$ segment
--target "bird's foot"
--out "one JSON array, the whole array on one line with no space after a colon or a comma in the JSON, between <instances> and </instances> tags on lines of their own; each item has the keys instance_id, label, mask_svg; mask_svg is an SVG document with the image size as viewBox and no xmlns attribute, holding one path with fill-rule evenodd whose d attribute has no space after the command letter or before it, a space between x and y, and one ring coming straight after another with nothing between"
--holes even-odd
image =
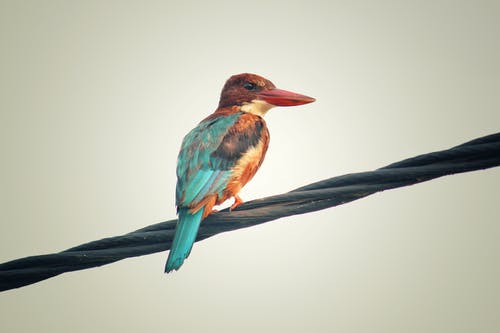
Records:
<instances>
[{"instance_id":1,"label":"bird's foot","mask_svg":"<svg viewBox=\"0 0 500 333\"><path fill-rule=\"evenodd\" d=\"M230 210L231 211L240 205L244 202L238 195L235 195L234 198L235 198L235 202L231 205Z\"/></svg>"}]
</instances>

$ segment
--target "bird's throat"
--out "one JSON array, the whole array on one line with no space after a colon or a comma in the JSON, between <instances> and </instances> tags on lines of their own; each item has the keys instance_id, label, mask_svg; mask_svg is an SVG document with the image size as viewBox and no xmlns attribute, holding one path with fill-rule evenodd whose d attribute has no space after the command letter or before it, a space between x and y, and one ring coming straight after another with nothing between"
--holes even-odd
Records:
<instances>
[{"instance_id":1,"label":"bird's throat","mask_svg":"<svg viewBox=\"0 0 500 333\"><path fill-rule=\"evenodd\" d=\"M249 113L263 117L274 105L270 104L265 101L256 99L251 102L243 104L240 109L241 111Z\"/></svg>"}]
</instances>

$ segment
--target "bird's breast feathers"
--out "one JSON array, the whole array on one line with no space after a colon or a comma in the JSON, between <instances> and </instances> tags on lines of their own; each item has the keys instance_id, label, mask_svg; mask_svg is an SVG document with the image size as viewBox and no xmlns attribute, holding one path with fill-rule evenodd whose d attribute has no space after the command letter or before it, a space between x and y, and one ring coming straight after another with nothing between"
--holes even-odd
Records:
<instances>
[{"instance_id":1,"label":"bird's breast feathers","mask_svg":"<svg viewBox=\"0 0 500 333\"><path fill-rule=\"evenodd\" d=\"M227 189L228 193L232 196L238 193L243 186L253 177L259 168L263 161L266 153L269 141L269 134L267 128L263 119L254 115L245 114L240 118L241 120L234 126L235 134L242 142L246 141L252 143L240 150L239 157L231 169L231 178L228 184Z\"/></svg>"},{"instance_id":2,"label":"bird's breast feathers","mask_svg":"<svg viewBox=\"0 0 500 333\"><path fill-rule=\"evenodd\" d=\"M177 173L178 178L176 195L178 207L184 206L196 211L205 205L205 209L211 209L212 204L219 204L238 193L242 186L246 184L253 176L260 166L267 150L269 135L265 122L261 117L249 113L238 112L229 114L214 114L204 120L185 137L179 155Z\"/></svg>"}]
</instances>

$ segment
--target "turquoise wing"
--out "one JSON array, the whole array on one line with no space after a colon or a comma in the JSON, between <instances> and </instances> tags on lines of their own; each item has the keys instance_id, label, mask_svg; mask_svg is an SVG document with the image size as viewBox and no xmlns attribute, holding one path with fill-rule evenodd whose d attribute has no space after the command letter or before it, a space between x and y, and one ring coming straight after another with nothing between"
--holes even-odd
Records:
<instances>
[{"instance_id":1,"label":"turquoise wing","mask_svg":"<svg viewBox=\"0 0 500 333\"><path fill-rule=\"evenodd\" d=\"M237 121L241 114L237 113L235 114L222 116L202 121L199 125L187 134L183 141L178 158L177 172L176 205L179 207L194 207L205 197L209 194L217 194L221 196L231 176L231 168L237 160L229 161L223 157L216 156L212 153L216 152L230 129Z\"/></svg>"}]
</instances>

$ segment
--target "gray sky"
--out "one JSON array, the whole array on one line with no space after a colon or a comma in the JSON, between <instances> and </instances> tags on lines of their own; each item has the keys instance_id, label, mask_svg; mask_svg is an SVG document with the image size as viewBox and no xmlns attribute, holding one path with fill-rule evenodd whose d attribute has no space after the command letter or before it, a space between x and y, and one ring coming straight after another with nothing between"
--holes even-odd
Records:
<instances>
[{"instance_id":1,"label":"gray sky","mask_svg":"<svg viewBox=\"0 0 500 333\"><path fill-rule=\"evenodd\" d=\"M175 164L182 136L215 109L223 82L232 74L250 71L267 77L279 87L315 97L317 102L302 107L273 109L266 117L271 134L271 145L262 168L240 195L247 200L288 191L304 184L345 173L370 170L407 157L449 147L500 130L500 79L500 9L497 1L460 2L456 1L210 1L205 3L164 1L1 1L0 10L0 127L2 160L0 164L0 261L59 251L84 242L125 233L153 223L174 218ZM420 185L389 191L331 210L284 219L253 228L228 233L197 243L179 273L163 275L167 252L133 259L103 267L64 275L0 295L0 328L6 332L132 332L258 332L491 332L500 327L500 287L498 203L500 173L498 169L448 177Z\"/></svg>"}]
</instances>

